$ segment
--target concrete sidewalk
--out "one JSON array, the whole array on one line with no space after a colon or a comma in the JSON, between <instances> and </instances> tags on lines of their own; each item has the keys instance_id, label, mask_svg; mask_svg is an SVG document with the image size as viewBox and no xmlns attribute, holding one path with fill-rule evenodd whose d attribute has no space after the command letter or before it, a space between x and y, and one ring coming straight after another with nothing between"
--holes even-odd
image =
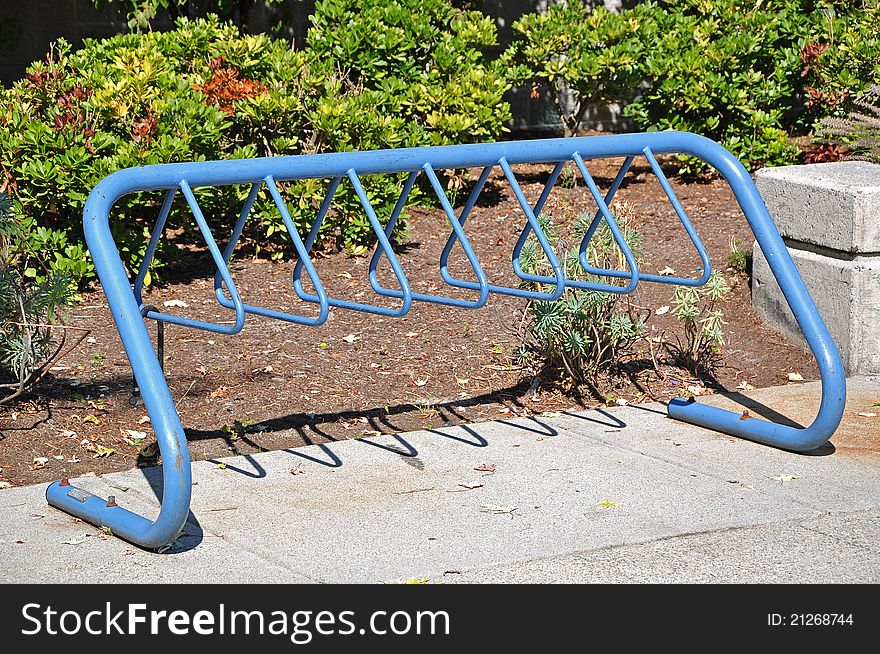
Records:
<instances>
[{"instance_id":1,"label":"concrete sidewalk","mask_svg":"<svg viewBox=\"0 0 880 654\"><path fill-rule=\"evenodd\" d=\"M844 423L830 446L815 456L795 455L667 419L662 405L629 406L606 410L506 420L329 444L230 459L195 463L192 516L184 534L165 555L145 552L46 505L43 485L0 491L0 582L394 582L415 578L443 582L880 582L880 417L862 417L858 413L880 413L880 378L851 380ZM75 480L75 484L102 496L114 495L122 506L156 516L161 478L157 468ZM809 422L818 404L819 384L800 384L751 392L752 399L710 397L711 403L749 406L753 415L767 414L769 405L792 420Z\"/></svg>"}]
</instances>

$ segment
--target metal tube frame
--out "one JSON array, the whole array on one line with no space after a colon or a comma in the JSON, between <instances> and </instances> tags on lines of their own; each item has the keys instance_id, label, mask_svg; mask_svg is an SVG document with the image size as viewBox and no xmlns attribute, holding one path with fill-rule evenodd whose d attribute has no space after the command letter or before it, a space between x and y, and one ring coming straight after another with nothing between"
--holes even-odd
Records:
<instances>
[{"instance_id":1,"label":"metal tube frame","mask_svg":"<svg viewBox=\"0 0 880 654\"><path fill-rule=\"evenodd\" d=\"M598 284L591 286L612 292L629 292L640 281L697 285L706 281L711 270L707 255L656 161L655 155L678 153L694 156L714 167L729 184L818 363L822 385L820 407L813 423L801 429L682 399L671 400L667 413L673 418L787 450L805 452L823 445L836 430L844 409L846 385L841 357L803 282L748 172L732 154L710 139L684 132L647 133L253 159L154 165L117 171L96 184L86 203L83 222L86 240L161 450L164 479L161 509L153 520L72 486L65 480L52 483L45 492L49 503L145 548L164 549L180 534L189 514L192 480L186 437L143 318L222 333L239 332L249 312L314 326L325 321L329 306L378 313L376 305L349 303L328 296L308 255L340 179L347 177L353 185L380 240L370 271L372 288L382 295L400 298L404 306L384 312L393 316L404 315L414 300L476 308L484 304L490 292L534 297L523 290L489 284L464 232L465 220L493 166L501 166L528 220L513 256L514 270L525 280L517 259L530 229L534 231L555 273L538 281L556 287L541 299L559 297L566 286L579 286L574 280L567 280L536 219L565 162L575 162L599 207L594 224L603 217L614 232L615 223L608 206L634 157L646 157L703 260L703 274L697 279L675 279L639 274L635 260L622 238L618 238L630 271L594 270L596 274L630 280L626 286ZM210 323L156 311L143 305L141 287L177 191L183 192L218 269L214 288L219 302L235 312L234 325ZM320 306L317 318L288 314L243 303L227 266L261 185L266 184L281 214L299 259L293 282L297 293ZM475 302L450 302L448 298L413 293L388 239L418 173L428 174L453 229L441 259L441 276L448 283L480 292ZM120 197L138 191L166 191L166 196L149 243L146 260L131 283L109 227L110 210ZM193 188L248 183L253 186L226 248L221 253L200 210ZM306 243L301 240L275 182L307 178L332 179L330 190ZM359 175L411 174L388 226L383 229L360 184ZM483 168L478 187L457 217L436 182L434 170ZM556 168L536 205L530 208L514 177L511 165L555 162ZM587 173L586 160L623 157L624 165L604 199ZM460 242L477 276L477 283L452 279L445 264L455 241ZM380 256L388 257L401 290L377 288L375 264ZM299 280L304 267L316 293L305 294Z\"/></svg>"}]
</instances>

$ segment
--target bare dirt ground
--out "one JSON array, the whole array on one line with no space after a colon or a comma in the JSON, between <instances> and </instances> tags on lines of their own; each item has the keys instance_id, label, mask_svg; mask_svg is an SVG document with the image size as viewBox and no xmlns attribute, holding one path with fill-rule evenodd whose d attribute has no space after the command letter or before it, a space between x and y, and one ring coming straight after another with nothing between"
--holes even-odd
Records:
<instances>
[{"instance_id":1,"label":"bare dirt ground","mask_svg":"<svg viewBox=\"0 0 880 654\"><path fill-rule=\"evenodd\" d=\"M728 268L726 258L736 240L748 252L754 239L730 191L722 180L695 182L672 178L671 182L713 260L734 288L721 304L726 321L723 366L699 380L671 363L659 341L674 340L681 327L669 312L658 316L653 310L671 304L673 286L642 283L633 301L651 310L647 337L636 346L634 373L603 381L594 388L573 388L520 367L516 358L525 300L493 295L486 306L476 311L416 303L405 318L396 319L337 309L322 327L310 328L249 315L243 332L230 337L169 325L166 340L166 376L189 439L192 457L202 459L468 422L617 403L668 399L689 386L706 387L708 392L790 383L788 373L797 372L806 380L818 378L811 355L763 326L750 308L748 276ZM45 377L35 392L0 411L0 480L19 485L158 463L156 441L143 407L130 404L132 384L128 362L100 289L85 293L69 324L90 330L90 334ZM636 164L617 196L637 208L633 226L644 236L646 261L642 270L656 273L669 266L682 276L696 276L699 259L647 164ZM496 174L467 223L467 233L491 281L514 285L509 256L525 221L514 195ZM213 266L204 251L194 252L166 272L164 285L149 290L144 300L157 306L174 299L185 305L166 310L208 320L232 320L213 296ZM409 237L399 249L399 258L416 291L454 294L439 276L437 259L449 233L445 216L440 209L412 209ZM313 309L297 299L290 286L291 263L239 258L231 269L245 302L292 312ZM369 258L334 253L315 260L320 277L334 297L374 301L367 277ZM544 210L561 222L572 221L580 211L596 211L585 185L556 188ZM529 201L536 201L550 167L529 166L515 169ZM608 188L620 162L612 160L589 164L600 188ZM468 267L460 256L451 270L466 275Z\"/></svg>"}]
</instances>

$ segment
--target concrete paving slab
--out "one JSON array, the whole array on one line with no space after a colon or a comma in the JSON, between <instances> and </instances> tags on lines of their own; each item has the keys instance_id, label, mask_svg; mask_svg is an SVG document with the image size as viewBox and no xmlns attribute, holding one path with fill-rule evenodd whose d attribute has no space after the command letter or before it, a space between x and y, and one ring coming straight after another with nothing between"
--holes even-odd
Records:
<instances>
[{"instance_id":1,"label":"concrete paving slab","mask_svg":"<svg viewBox=\"0 0 880 654\"><path fill-rule=\"evenodd\" d=\"M44 494L45 484L4 490L0 495L0 583L191 583L197 581L207 583L245 583L257 580L266 583L304 583L312 580L277 563L241 549L211 534L202 534L180 537L170 553L161 555L146 551L113 537L46 504Z\"/></svg>"},{"instance_id":2,"label":"concrete paving slab","mask_svg":"<svg viewBox=\"0 0 880 654\"><path fill-rule=\"evenodd\" d=\"M430 580L445 583L808 583L878 583L880 579L880 559L866 547L840 540L836 535L843 521L847 530L855 529L873 543L880 542L880 514L876 511L855 513L709 532L516 563L489 568L435 575Z\"/></svg>"},{"instance_id":3,"label":"concrete paving slab","mask_svg":"<svg viewBox=\"0 0 880 654\"><path fill-rule=\"evenodd\" d=\"M880 383L867 379L854 379L848 383L848 400L843 423L831 443L839 443L840 447L825 447L810 455L792 453L694 427L663 417L664 409L660 404L624 407L613 414L627 426L620 429L599 432L582 429L582 422L595 416L591 413L572 413L546 418L547 423L557 429L571 431L588 440L597 439L606 444L682 466L725 482L803 505L817 511L851 511L880 506L880 452L880 417L868 418L857 415L873 402L880 401ZM700 401L737 411L747 408L757 417L763 415L809 424L817 410L820 387L818 382L754 390L746 395L700 397ZM770 407L776 407L784 416L778 414Z\"/></svg>"},{"instance_id":4,"label":"concrete paving slab","mask_svg":"<svg viewBox=\"0 0 880 654\"><path fill-rule=\"evenodd\" d=\"M876 580L880 458L872 448L877 432L859 434L856 447L840 446L828 456L798 456L667 419L661 404L466 425L195 463L192 516L171 555L150 554L116 539L44 504L44 485L0 491L0 581L254 581L388 582L426 576L443 579L525 581L784 580L809 579L812 564L816 580ZM121 505L155 516L161 471L149 468L74 481L101 496L114 494ZM799 421L816 389L807 384L758 393L752 402L780 402ZM877 379L852 384L851 400L858 408L880 391ZM857 415L849 410L842 434L847 435ZM821 552L835 551L835 566L823 562Z\"/></svg>"},{"instance_id":5,"label":"concrete paving slab","mask_svg":"<svg viewBox=\"0 0 880 654\"><path fill-rule=\"evenodd\" d=\"M785 500L767 497L689 469L598 443L587 443L562 431L558 436L526 436L510 424L485 423L467 428L487 443L478 448L439 434L465 435L461 428L406 434L406 441L419 455L404 456L358 441L331 445L346 464L330 471L305 461L302 474L290 475L288 459L277 473L277 454L259 456L268 475L256 481L214 466L198 465L195 474L204 490L192 507L203 528L241 546L269 553L295 569L307 569L322 580L358 582L407 579L428 570L458 568L466 562L476 566L683 533L814 514L813 510ZM236 506L227 511L206 511L222 502ZM484 464L496 466L492 475L474 470ZM395 442L387 436L371 442L390 446ZM470 491L461 484L483 484Z\"/></svg>"}]
</instances>

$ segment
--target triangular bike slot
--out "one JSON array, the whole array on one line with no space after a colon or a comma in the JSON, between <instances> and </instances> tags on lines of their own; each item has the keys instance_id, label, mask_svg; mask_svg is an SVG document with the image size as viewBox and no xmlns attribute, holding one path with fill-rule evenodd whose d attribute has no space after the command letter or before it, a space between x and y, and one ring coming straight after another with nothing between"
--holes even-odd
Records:
<instances>
[{"instance_id":1,"label":"triangular bike slot","mask_svg":"<svg viewBox=\"0 0 880 654\"><path fill-rule=\"evenodd\" d=\"M341 182L341 176L332 178L327 190L324 198L304 244L305 251L310 253L312 249L337 191ZM298 257L292 276L294 289L300 299L313 302L317 300L317 296L308 294L304 289L302 285L301 274L306 262L302 257Z\"/></svg>"},{"instance_id":2,"label":"triangular bike slot","mask_svg":"<svg viewBox=\"0 0 880 654\"><path fill-rule=\"evenodd\" d=\"M566 282L564 271L532 207L527 200L507 160L502 157L498 162L527 220L527 225L534 233L554 273L554 277L547 277L546 284L554 284L556 288L550 293L517 289L519 293L509 293L541 301L554 301L560 298L565 290ZM541 194L545 202L549 194L545 184L545 191ZM518 255L511 258L518 266ZM522 234L520 239L524 240ZM555 179L549 180L555 182Z\"/></svg>"},{"instance_id":3,"label":"triangular bike slot","mask_svg":"<svg viewBox=\"0 0 880 654\"><path fill-rule=\"evenodd\" d=\"M305 246L293 221L285 201L281 196L273 176L269 175L263 179L276 206L279 211L297 254L298 262L302 262L311 283L315 290L315 294L313 301L319 304L319 313L317 317L309 318L284 314L270 310L262 310L254 312L297 323L316 326L324 323L329 315L329 298L309 256L309 251Z\"/></svg>"},{"instance_id":4,"label":"triangular bike slot","mask_svg":"<svg viewBox=\"0 0 880 654\"><path fill-rule=\"evenodd\" d=\"M142 312L144 308L142 296L142 290L159 241L162 235L177 191L177 186L167 191L155 225L151 233L150 239L133 286L133 293L137 303Z\"/></svg>"},{"instance_id":5,"label":"triangular bike slot","mask_svg":"<svg viewBox=\"0 0 880 654\"><path fill-rule=\"evenodd\" d=\"M262 183L253 183L251 187L238 218L234 226L228 242L223 252L223 260L227 267L243 231L244 225L251 211L258 196ZM214 291L219 303L228 308L232 308L232 300L225 295L223 291L223 281L219 269L214 278Z\"/></svg>"},{"instance_id":6,"label":"triangular bike slot","mask_svg":"<svg viewBox=\"0 0 880 654\"><path fill-rule=\"evenodd\" d=\"M412 295L409 282L405 275L383 227L355 170L351 168L345 173L365 213L378 241L378 247L388 259L400 287L397 297L402 299L401 307L395 309L364 303L333 298L326 299L330 306L394 317L406 315L411 307ZM334 179L317 218L308 239L309 246L313 244L324 218L341 181L341 177ZM301 298L308 301L315 301L315 297L304 292L300 285L297 291Z\"/></svg>"},{"instance_id":7,"label":"triangular bike slot","mask_svg":"<svg viewBox=\"0 0 880 654\"><path fill-rule=\"evenodd\" d=\"M446 282L453 286L475 290L480 287L475 283L455 278L448 271L447 261L452 248L458 240L457 234L453 233L448 240L440 257L441 275ZM517 287L510 287L493 284L488 284L488 290L492 293L521 297L532 300L554 299L563 293L559 289L553 294L543 293ZM495 165L489 165L484 168L459 218L459 223L463 226L478 197ZM558 169L545 186L545 190L539 203L545 201L559 173ZM523 243L532 231L532 222L528 220L529 212L526 212L527 221L520 239ZM557 283L557 278L548 277L538 280L544 283L553 284ZM515 249L513 258L515 271L519 267L518 250ZM544 253L549 262L553 260L552 250L545 248ZM560 269L560 274L564 282L564 275ZM543 231L538 224L539 231L543 235ZM518 243L521 250L522 244Z\"/></svg>"},{"instance_id":8,"label":"triangular bike slot","mask_svg":"<svg viewBox=\"0 0 880 654\"><path fill-rule=\"evenodd\" d=\"M422 167L425 173L452 229L452 233L440 256L439 262L441 276L448 284L451 276L448 270L448 257L455 243L459 243L478 281L456 280L460 283L450 285L471 290L479 291L479 297L475 300L464 300L432 295L424 295L423 300L437 303L470 308L477 308L485 305L488 299L490 288L485 272L464 230L464 223L475 204L489 174L484 170L470 194L460 216L457 216L439 179L430 163L426 162Z\"/></svg>"},{"instance_id":9,"label":"triangular bike slot","mask_svg":"<svg viewBox=\"0 0 880 654\"><path fill-rule=\"evenodd\" d=\"M481 172L463 208L457 217L452 213L446 211L447 217L453 230L444 246L439 259L439 263L441 278L450 286L472 290L479 290L482 296L483 284L467 280L462 280L452 276L448 269L448 263L449 257L456 243L468 243L468 247L462 246L466 254L473 251L470 246L464 231L464 226L478 199L494 166L485 166ZM487 291L492 287L486 283ZM479 271L483 272L481 266Z\"/></svg>"},{"instance_id":10,"label":"triangular bike slot","mask_svg":"<svg viewBox=\"0 0 880 654\"><path fill-rule=\"evenodd\" d=\"M399 195L391 215L386 223L385 232L386 238L390 240L397 222L401 215L417 178L419 173L417 170L409 174ZM377 268L384 254L383 250L377 240L377 245L371 257L369 265L369 281L372 288L375 292L386 297L402 298L403 295L401 291L382 286L378 280Z\"/></svg>"},{"instance_id":11,"label":"triangular bike slot","mask_svg":"<svg viewBox=\"0 0 880 654\"><path fill-rule=\"evenodd\" d=\"M523 280L539 283L550 284L554 283L554 278L528 273L523 270L520 262L521 252L533 231L529 222L527 221L513 249L512 256L512 264L515 274ZM553 168L538 200L532 208L532 212L539 220L543 209L567 161L559 161ZM566 286L570 282L566 280Z\"/></svg>"},{"instance_id":12,"label":"triangular bike slot","mask_svg":"<svg viewBox=\"0 0 880 654\"><path fill-rule=\"evenodd\" d=\"M691 242L696 249L701 262L702 272L700 278L688 278L672 277L649 274L641 276L647 281L676 285L695 286L702 286L707 282L712 273L712 269L710 257L659 164L650 148L646 147L642 152L652 169L677 216L686 231Z\"/></svg>"},{"instance_id":13,"label":"triangular bike slot","mask_svg":"<svg viewBox=\"0 0 880 654\"><path fill-rule=\"evenodd\" d=\"M245 315L243 303L232 279L228 268L192 190L188 183L185 179L181 179L178 186L185 198L224 284L229 291L236 318L233 325L223 325L184 317L151 310L146 312L146 316L166 323L201 329L217 333L231 334L238 333L243 328ZM160 218L161 226L158 222L151 239L151 244L157 242L173 200L173 194L169 190Z\"/></svg>"},{"instance_id":14,"label":"triangular bike slot","mask_svg":"<svg viewBox=\"0 0 880 654\"><path fill-rule=\"evenodd\" d=\"M598 212L591 223L581 242L579 250L579 262L586 272L593 275L629 279L627 286L619 286L608 284L590 285L598 290L619 294L631 293L637 286L640 276L636 259L608 206L608 202L601 194L585 163L579 153L576 152L571 156L598 207ZM621 250L630 272L594 267L588 259L589 245L602 219L606 223L617 246ZM632 158L627 158L608 194L608 198L612 198L629 167Z\"/></svg>"}]
</instances>

